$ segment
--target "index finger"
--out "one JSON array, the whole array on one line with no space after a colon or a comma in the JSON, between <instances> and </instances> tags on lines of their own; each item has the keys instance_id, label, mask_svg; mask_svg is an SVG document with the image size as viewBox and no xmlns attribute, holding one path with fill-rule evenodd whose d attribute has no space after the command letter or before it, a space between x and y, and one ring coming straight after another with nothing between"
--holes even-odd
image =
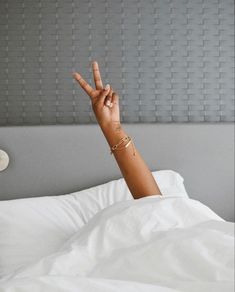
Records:
<instances>
[{"instance_id":1,"label":"index finger","mask_svg":"<svg viewBox=\"0 0 235 292\"><path fill-rule=\"evenodd\" d=\"M74 77L78 82L80 85L89 96L92 97L92 94L94 90L93 89L82 77L79 73L74 73Z\"/></svg>"},{"instance_id":2,"label":"index finger","mask_svg":"<svg viewBox=\"0 0 235 292\"><path fill-rule=\"evenodd\" d=\"M99 69L98 63L95 60L95 63L94 61L92 65L93 69L94 80L96 88L96 89L101 90L99 89L103 89L103 85Z\"/></svg>"}]
</instances>

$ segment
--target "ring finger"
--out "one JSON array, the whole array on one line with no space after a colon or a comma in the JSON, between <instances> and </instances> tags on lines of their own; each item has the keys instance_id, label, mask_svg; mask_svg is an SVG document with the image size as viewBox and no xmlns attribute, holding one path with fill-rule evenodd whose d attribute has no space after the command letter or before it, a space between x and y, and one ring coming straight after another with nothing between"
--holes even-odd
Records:
<instances>
[{"instance_id":1,"label":"ring finger","mask_svg":"<svg viewBox=\"0 0 235 292\"><path fill-rule=\"evenodd\" d=\"M112 107L112 98L113 90L111 87L108 95L106 98L105 103L106 106Z\"/></svg>"}]
</instances>

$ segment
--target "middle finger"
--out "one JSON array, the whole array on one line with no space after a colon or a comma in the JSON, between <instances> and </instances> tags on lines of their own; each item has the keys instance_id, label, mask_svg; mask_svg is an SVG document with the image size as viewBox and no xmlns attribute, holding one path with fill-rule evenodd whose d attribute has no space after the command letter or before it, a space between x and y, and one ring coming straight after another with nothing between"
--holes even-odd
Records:
<instances>
[{"instance_id":1,"label":"middle finger","mask_svg":"<svg viewBox=\"0 0 235 292\"><path fill-rule=\"evenodd\" d=\"M103 85L99 69L98 63L95 60L95 63L94 61L92 65L93 69L93 72L95 85L97 90L103 89Z\"/></svg>"}]
</instances>

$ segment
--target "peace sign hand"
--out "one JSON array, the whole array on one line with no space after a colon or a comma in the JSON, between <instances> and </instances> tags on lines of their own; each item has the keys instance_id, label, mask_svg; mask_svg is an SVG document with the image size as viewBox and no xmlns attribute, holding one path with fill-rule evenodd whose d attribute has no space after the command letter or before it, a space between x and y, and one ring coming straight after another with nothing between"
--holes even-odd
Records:
<instances>
[{"instance_id":1,"label":"peace sign hand","mask_svg":"<svg viewBox=\"0 0 235 292\"><path fill-rule=\"evenodd\" d=\"M119 101L119 97L116 92L112 89L108 83L103 89L103 85L100 73L98 63L94 61L92 64L94 80L96 89L94 89L84 80L80 74L76 72L73 76L80 85L89 96L90 96L93 110L95 114L97 121L101 127L105 127L110 125L111 123L116 122L120 123Z\"/></svg>"}]
</instances>

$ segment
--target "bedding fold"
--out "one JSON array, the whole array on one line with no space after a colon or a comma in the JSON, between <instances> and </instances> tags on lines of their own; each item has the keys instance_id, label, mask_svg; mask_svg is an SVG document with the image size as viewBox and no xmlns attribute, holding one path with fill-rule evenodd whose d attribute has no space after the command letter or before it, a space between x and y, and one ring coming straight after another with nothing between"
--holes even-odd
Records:
<instances>
[{"instance_id":1,"label":"bedding fold","mask_svg":"<svg viewBox=\"0 0 235 292\"><path fill-rule=\"evenodd\" d=\"M62 247L51 254L32 264L23 267L3 278L0 282L0 291L8 292L19 291L35 291L83 291L177 291L233 291L234 280L234 224L225 221L210 209L198 201L183 197L172 197L153 196L136 200L130 200L117 203L103 210L96 215L67 241ZM79 290L75 290L75 286L79 287Z\"/></svg>"}]
</instances>

